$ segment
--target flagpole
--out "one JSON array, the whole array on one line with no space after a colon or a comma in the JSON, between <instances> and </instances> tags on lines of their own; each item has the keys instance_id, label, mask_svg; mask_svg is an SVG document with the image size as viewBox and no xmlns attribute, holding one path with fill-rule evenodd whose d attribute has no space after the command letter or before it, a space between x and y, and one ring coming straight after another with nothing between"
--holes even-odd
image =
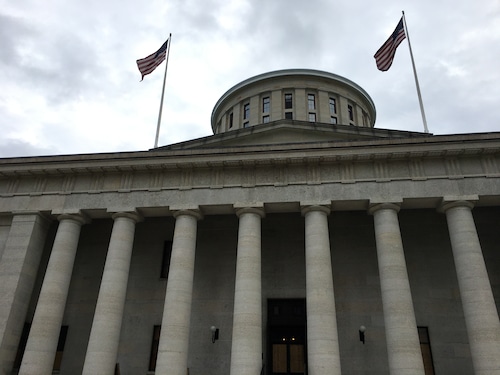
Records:
<instances>
[{"instance_id":1,"label":"flagpole","mask_svg":"<svg viewBox=\"0 0 500 375\"><path fill-rule=\"evenodd\" d=\"M163 104L165 87L167 72L169 55L171 42L172 40L172 34L170 33L168 41L168 47L166 55L166 60L164 77L163 84L162 92L158 118L156 133L154 148L157 148L158 146L159 135L160 129L161 120Z\"/></svg>"},{"instance_id":2,"label":"flagpole","mask_svg":"<svg viewBox=\"0 0 500 375\"><path fill-rule=\"evenodd\" d=\"M422 99L419 83L416 70L414 59L411 46L409 33L408 30L405 15L403 10L402 12L405 31L408 42L409 49L414 75L416 87L421 113L422 118L424 127L424 131L425 133L429 133Z\"/></svg>"}]
</instances>

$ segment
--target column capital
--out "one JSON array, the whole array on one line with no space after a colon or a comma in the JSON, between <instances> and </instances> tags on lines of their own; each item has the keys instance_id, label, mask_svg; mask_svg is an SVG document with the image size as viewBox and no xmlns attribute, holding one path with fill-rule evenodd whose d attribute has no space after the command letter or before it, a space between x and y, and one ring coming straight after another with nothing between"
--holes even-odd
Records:
<instances>
[{"instance_id":1,"label":"column capital","mask_svg":"<svg viewBox=\"0 0 500 375\"><path fill-rule=\"evenodd\" d=\"M308 213L314 211L318 211L326 213L328 216L331 212L331 202L325 203L327 202L311 203L305 202L301 202L301 212L302 216L304 216Z\"/></svg>"},{"instance_id":2,"label":"column capital","mask_svg":"<svg viewBox=\"0 0 500 375\"><path fill-rule=\"evenodd\" d=\"M118 218L123 217L128 218L132 220L136 223L144 220L143 216L138 212L136 211L122 211L118 212L112 213L112 219L115 220Z\"/></svg>"},{"instance_id":3,"label":"column capital","mask_svg":"<svg viewBox=\"0 0 500 375\"><path fill-rule=\"evenodd\" d=\"M438 212L445 213L448 209L456 207L466 207L472 209L479 198L477 195L470 195L468 196L447 196L443 197L439 206L437 209Z\"/></svg>"},{"instance_id":4,"label":"column capital","mask_svg":"<svg viewBox=\"0 0 500 375\"><path fill-rule=\"evenodd\" d=\"M383 209L391 209L397 212L399 212L401 203L399 202L392 202L378 203L374 203L370 202L370 207L369 205L368 213L372 215L377 211Z\"/></svg>"},{"instance_id":5,"label":"column capital","mask_svg":"<svg viewBox=\"0 0 500 375\"><path fill-rule=\"evenodd\" d=\"M264 210L264 203L262 202L258 202L252 201L254 202L236 202L232 205L235 210L239 209L248 208L259 208Z\"/></svg>"},{"instance_id":6,"label":"column capital","mask_svg":"<svg viewBox=\"0 0 500 375\"><path fill-rule=\"evenodd\" d=\"M249 206L244 206L240 207L239 208L237 204L233 205L236 214L239 218L242 214L248 213L252 213L257 214L262 218L266 217L265 216L265 211L263 207L263 204L258 206L253 205Z\"/></svg>"},{"instance_id":7,"label":"column capital","mask_svg":"<svg viewBox=\"0 0 500 375\"><path fill-rule=\"evenodd\" d=\"M77 212L79 213L64 213L57 216L57 220L60 222L64 220L71 220L75 221L80 225L82 225L87 224L91 222L91 219L85 214L81 212Z\"/></svg>"},{"instance_id":8,"label":"column capital","mask_svg":"<svg viewBox=\"0 0 500 375\"><path fill-rule=\"evenodd\" d=\"M198 208L194 209L195 208L189 209L187 208L183 209L179 208L179 209L170 208L170 210L173 214L174 218L176 218L181 215L187 215L192 216L199 220L203 219L203 215L201 211Z\"/></svg>"}]
</instances>

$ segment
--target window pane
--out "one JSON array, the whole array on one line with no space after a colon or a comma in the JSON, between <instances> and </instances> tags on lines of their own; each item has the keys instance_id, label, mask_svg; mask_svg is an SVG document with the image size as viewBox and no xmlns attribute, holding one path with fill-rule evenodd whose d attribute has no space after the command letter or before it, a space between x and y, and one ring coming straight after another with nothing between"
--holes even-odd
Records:
<instances>
[{"instance_id":1,"label":"window pane","mask_svg":"<svg viewBox=\"0 0 500 375\"><path fill-rule=\"evenodd\" d=\"M268 113L270 110L270 99L269 97L265 97L264 99L263 97L263 103L262 112L264 113Z\"/></svg>"},{"instance_id":2,"label":"window pane","mask_svg":"<svg viewBox=\"0 0 500 375\"><path fill-rule=\"evenodd\" d=\"M308 94L308 109L310 110L314 110L316 109L315 104L315 98L314 94Z\"/></svg>"},{"instance_id":3,"label":"window pane","mask_svg":"<svg viewBox=\"0 0 500 375\"><path fill-rule=\"evenodd\" d=\"M337 124L337 117L333 116L331 116L330 120L331 124Z\"/></svg>"},{"instance_id":4,"label":"window pane","mask_svg":"<svg viewBox=\"0 0 500 375\"><path fill-rule=\"evenodd\" d=\"M243 118L245 119L249 119L250 110L250 106L248 103L244 105L244 109Z\"/></svg>"},{"instance_id":5,"label":"window pane","mask_svg":"<svg viewBox=\"0 0 500 375\"><path fill-rule=\"evenodd\" d=\"M336 102L335 98L330 97L329 100L330 113L334 114L335 112L336 114Z\"/></svg>"},{"instance_id":6,"label":"window pane","mask_svg":"<svg viewBox=\"0 0 500 375\"><path fill-rule=\"evenodd\" d=\"M285 94L285 109L291 109L293 107L292 104L292 94Z\"/></svg>"},{"instance_id":7,"label":"window pane","mask_svg":"<svg viewBox=\"0 0 500 375\"><path fill-rule=\"evenodd\" d=\"M293 118L293 113L291 112L285 112L285 119L287 119L292 120Z\"/></svg>"},{"instance_id":8,"label":"window pane","mask_svg":"<svg viewBox=\"0 0 500 375\"><path fill-rule=\"evenodd\" d=\"M351 105L348 105L348 109L349 119L350 121L354 121L354 117L353 108Z\"/></svg>"},{"instance_id":9,"label":"window pane","mask_svg":"<svg viewBox=\"0 0 500 375\"><path fill-rule=\"evenodd\" d=\"M268 115L264 116L263 117L263 123L269 123L270 121L270 116Z\"/></svg>"},{"instance_id":10,"label":"window pane","mask_svg":"<svg viewBox=\"0 0 500 375\"><path fill-rule=\"evenodd\" d=\"M309 113L309 121L312 122L316 122L316 114L314 113Z\"/></svg>"}]
</instances>

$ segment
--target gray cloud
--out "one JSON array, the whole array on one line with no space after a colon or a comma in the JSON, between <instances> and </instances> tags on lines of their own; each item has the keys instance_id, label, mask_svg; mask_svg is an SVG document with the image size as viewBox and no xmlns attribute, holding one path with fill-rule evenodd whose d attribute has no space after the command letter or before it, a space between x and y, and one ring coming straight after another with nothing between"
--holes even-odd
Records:
<instances>
[{"instance_id":1,"label":"gray cloud","mask_svg":"<svg viewBox=\"0 0 500 375\"><path fill-rule=\"evenodd\" d=\"M0 143L0 152L3 158L4 157L41 156L46 155L50 155L56 153L57 149L53 148L40 146L36 146L28 142L23 141L19 140L5 140Z\"/></svg>"},{"instance_id":2,"label":"gray cloud","mask_svg":"<svg viewBox=\"0 0 500 375\"><path fill-rule=\"evenodd\" d=\"M377 106L377 128L423 131L406 40L398 49L394 64L388 72L382 73L376 70L373 55L394 28L401 15L400 3L384 0L372 5L362 1L242 0L176 0L168 2L142 2L123 0L73 2L24 0L5 4L0 14L0 71L2 75L2 90L0 94L0 123L3 133L0 156L45 153L103 152L151 148L154 139L164 64L142 82L134 60L155 52L169 34L173 34L169 64L160 145L211 134L210 116L213 105L227 89L248 77L268 71L295 67L325 70L350 78L368 91ZM417 3L404 3L430 131L436 134L498 130L499 117L494 109L500 100L498 60L500 32L500 5L494 0L484 0L480 8L475 3L423 0Z\"/></svg>"}]
</instances>

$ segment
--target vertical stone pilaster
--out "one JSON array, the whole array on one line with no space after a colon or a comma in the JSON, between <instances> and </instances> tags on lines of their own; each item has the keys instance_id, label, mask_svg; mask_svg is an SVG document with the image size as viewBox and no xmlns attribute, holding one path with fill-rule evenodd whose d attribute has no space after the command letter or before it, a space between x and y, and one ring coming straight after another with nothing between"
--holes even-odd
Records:
<instances>
[{"instance_id":1,"label":"vertical stone pilaster","mask_svg":"<svg viewBox=\"0 0 500 375\"><path fill-rule=\"evenodd\" d=\"M500 375L500 322L481 248L472 213L473 204L469 201L444 202L441 209L446 215L462 303L475 375Z\"/></svg>"},{"instance_id":2,"label":"vertical stone pilaster","mask_svg":"<svg viewBox=\"0 0 500 375\"><path fill-rule=\"evenodd\" d=\"M37 304L19 374L28 375L35 375L52 374L54 359L57 349L57 345L68 293L81 227L88 220L80 214L73 215L62 215L58 216L59 224Z\"/></svg>"},{"instance_id":3,"label":"vertical stone pilaster","mask_svg":"<svg viewBox=\"0 0 500 375\"><path fill-rule=\"evenodd\" d=\"M307 206L302 209L302 213L305 218L305 247L306 281L307 332L308 358L308 373L312 375L341 375L341 369L333 282L328 224L328 216L330 212L330 207L319 205L317 206Z\"/></svg>"},{"instance_id":4,"label":"vertical stone pilaster","mask_svg":"<svg viewBox=\"0 0 500 375\"><path fill-rule=\"evenodd\" d=\"M399 205L390 203L372 205L369 211L374 217L375 233L382 298L390 375L425 375L424 368L412 299L398 219Z\"/></svg>"},{"instance_id":5,"label":"vertical stone pilaster","mask_svg":"<svg viewBox=\"0 0 500 375\"><path fill-rule=\"evenodd\" d=\"M237 257L234 304L233 325L230 375L254 375L260 373L262 364L262 304L261 259L261 220L265 214L262 208L240 208L236 212L239 218L239 223Z\"/></svg>"},{"instance_id":6,"label":"vertical stone pilaster","mask_svg":"<svg viewBox=\"0 0 500 375\"><path fill-rule=\"evenodd\" d=\"M141 218L136 212L121 212L113 215L114 222L109 245L94 316L82 374L88 375L103 374L113 374L116 362L126 294L136 224Z\"/></svg>"},{"instance_id":7,"label":"vertical stone pilaster","mask_svg":"<svg viewBox=\"0 0 500 375\"><path fill-rule=\"evenodd\" d=\"M155 373L163 375L185 375L187 371L187 364L193 285L197 226L197 221L203 217L197 210L180 210L173 213L176 219L167 285L158 353Z\"/></svg>"},{"instance_id":8,"label":"vertical stone pilaster","mask_svg":"<svg viewBox=\"0 0 500 375\"><path fill-rule=\"evenodd\" d=\"M38 212L23 212L14 214L11 226L0 263L0 374L9 374L12 369L26 316L46 237L49 225L49 221Z\"/></svg>"}]
</instances>

